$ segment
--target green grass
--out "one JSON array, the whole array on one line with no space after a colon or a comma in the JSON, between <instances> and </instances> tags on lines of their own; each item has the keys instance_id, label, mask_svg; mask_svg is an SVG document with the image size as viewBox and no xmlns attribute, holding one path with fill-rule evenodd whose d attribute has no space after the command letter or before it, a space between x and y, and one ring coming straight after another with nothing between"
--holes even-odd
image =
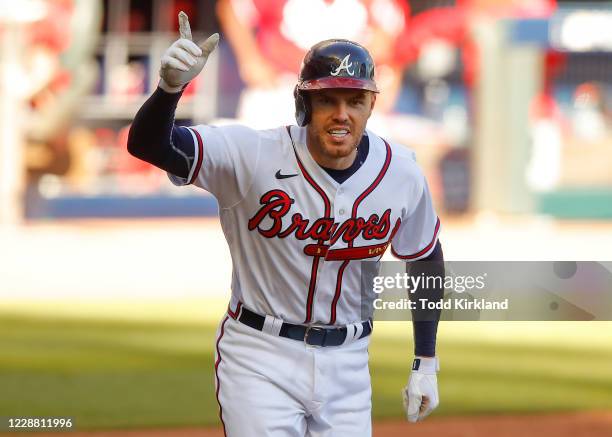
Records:
<instances>
[{"instance_id":1,"label":"green grass","mask_svg":"<svg viewBox=\"0 0 612 437\"><path fill-rule=\"evenodd\" d=\"M78 428L113 428L217 425L217 406L214 394L213 351L216 327L212 324L135 322L4 316L0 320L0 416L73 416ZM484 340L472 335L462 339L441 334L438 351L443 358L439 380L442 402L437 414L447 415L491 413L542 412L612 408L612 344L607 347L558 342L529 343ZM384 335L384 329L377 333L370 348L375 418L402 417L400 391L408 376L411 357L410 331L397 335ZM591 324L591 330L602 329Z\"/></svg>"},{"instance_id":2,"label":"green grass","mask_svg":"<svg viewBox=\"0 0 612 437\"><path fill-rule=\"evenodd\" d=\"M586 350L582 348L570 349L557 346L539 345L521 345L481 343L477 341L449 342L441 340L438 347L438 354L443 358L441 371L438 376L441 403L436 415L455 415L501 413L538 413L574 410L612 409L612 350ZM404 350L406 342L393 339L383 339L374 343L370 349L372 375L374 391L374 417L397 417L403 414L398 400L398 381L404 381L407 375L405 365L397 361L398 350Z\"/></svg>"},{"instance_id":3,"label":"green grass","mask_svg":"<svg viewBox=\"0 0 612 437\"><path fill-rule=\"evenodd\" d=\"M214 396L213 350L215 330L210 326L115 322L97 322L33 319L2 319L0 323L0 416L74 416L79 428L198 425L217 423L217 408Z\"/></svg>"}]
</instances>

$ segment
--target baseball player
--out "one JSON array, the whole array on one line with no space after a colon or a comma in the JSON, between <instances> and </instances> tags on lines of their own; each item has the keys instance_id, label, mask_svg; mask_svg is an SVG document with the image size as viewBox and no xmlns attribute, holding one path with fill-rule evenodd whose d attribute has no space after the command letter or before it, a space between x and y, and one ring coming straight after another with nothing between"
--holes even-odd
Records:
<instances>
[{"instance_id":1,"label":"baseball player","mask_svg":"<svg viewBox=\"0 0 612 437\"><path fill-rule=\"evenodd\" d=\"M360 284L361 260L379 261L389 244L397 257L411 261L427 259L442 262L442 253L438 237L440 223L433 207L426 182L409 149L391 143L365 128L379 92L374 79L374 64L366 48L348 40L328 40L318 43L306 54L294 93L297 125L259 131L238 125L219 127L207 126L175 127L174 113L184 87L199 74L220 39L216 33L198 45L192 41L187 15L180 13L180 36L162 56L159 87L136 114L129 134L128 151L135 156L165 170L175 185L193 184L212 193L218 201L221 225L230 249L233 265L232 294L227 313L219 325L216 347L216 393L221 421L227 436L371 436L371 390L367 353L373 321L362 318ZM403 391L407 418L414 422L426 417L438 404L435 346L436 319L415 323L415 358L408 384Z\"/></svg>"}]
</instances>

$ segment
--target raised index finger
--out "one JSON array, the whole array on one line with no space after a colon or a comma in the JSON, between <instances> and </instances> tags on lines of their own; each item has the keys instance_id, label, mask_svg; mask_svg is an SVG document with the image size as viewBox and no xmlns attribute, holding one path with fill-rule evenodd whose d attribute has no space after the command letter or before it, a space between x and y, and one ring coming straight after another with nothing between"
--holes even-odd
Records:
<instances>
[{"instance_id":1,"label":"raised index finger","mask_svg":"<svg viewBox=\"0 0 612 437\"><path fill-rule=\"evenodd\" d=\"M182 11L180 11L178 15L179 24L179 28L180 38L189 39L187 40L192 40L192 35L188 17L186 13Z\"/></svg>"}]
</instances>

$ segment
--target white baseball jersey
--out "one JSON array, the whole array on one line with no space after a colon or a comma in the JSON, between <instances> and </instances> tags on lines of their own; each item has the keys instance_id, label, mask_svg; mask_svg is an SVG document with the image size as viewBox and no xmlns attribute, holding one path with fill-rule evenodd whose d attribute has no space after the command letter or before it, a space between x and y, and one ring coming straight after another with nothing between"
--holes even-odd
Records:
<instances>
[{"instance_id":1,"label":"white baseball jersey","mask_svg":"<svg viewBox=\"0 0 612 437\"><path fill-rule=\"evenodd\" d=\"M190 128L196 147L195 161L187 179L170 176L175 184L193 184L212 193L219 202L221 225L230 248L233 265L231 308L236 309L239 303L262 315L271 315L292 323L343 325L361 320L360 260L379 260L391 242L393 254L405 260L416 260L428 256L435 246L440 226L424 176L415 161L413 152L402 146L392 145L368 130L369 152L363 165L341 185L313 160L306 145L306 129L295 126L258 131L242 126L215 127L199 125Z\"/></svg>"}]
</instances>

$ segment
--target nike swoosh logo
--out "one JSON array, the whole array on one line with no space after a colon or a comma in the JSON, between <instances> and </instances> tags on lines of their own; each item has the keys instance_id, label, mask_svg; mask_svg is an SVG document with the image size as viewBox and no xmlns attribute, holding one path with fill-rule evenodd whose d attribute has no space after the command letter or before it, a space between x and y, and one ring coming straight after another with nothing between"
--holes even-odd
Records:
<instances>
[{"instance_id":1,"label":"nike swoosh logo","mask_svg":"<svg viewBox=\"0 0 612 437\"><path fill-rule=\"evenodd\" d=\"M278 170L275 175L276 178L279 179L284 179L294 177L299 175L297 174L287 174L285 175L281 174L281 170Z\"/></svg>"}]
</instances>

